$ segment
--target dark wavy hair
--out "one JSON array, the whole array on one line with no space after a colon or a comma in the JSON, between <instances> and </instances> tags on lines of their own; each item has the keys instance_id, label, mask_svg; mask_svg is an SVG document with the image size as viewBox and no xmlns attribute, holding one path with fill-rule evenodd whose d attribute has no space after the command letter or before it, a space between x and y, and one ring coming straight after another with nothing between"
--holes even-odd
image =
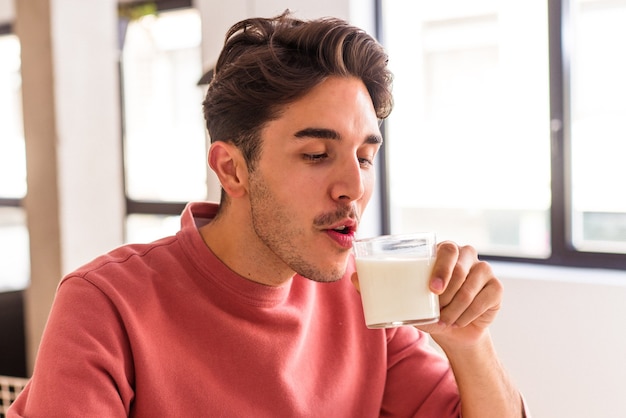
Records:
<instances>
[{"instance_id":1,"label":"dark wavy hair","mask_svg":"<svg viewBox=\"0 0 626 418\"><path fill-rule=\"evenodd\" d=\"M260 132L266 123L279 117L284 106L302 97L329 76L356 77L363 81L371 97L377 117L382 120L388 116L392 107L391 83L393 78L387 67L387 55L380 44L364 31L338 18L324 18L306 21L293 18L288 10L276 17L247 19L233 25L227 33L223 49L218 59L203 105L204 116L211 141L226 141L232 143L240 149L248 165L249 170L253 170L260 151Z\"/></svg>"}]
</instances>

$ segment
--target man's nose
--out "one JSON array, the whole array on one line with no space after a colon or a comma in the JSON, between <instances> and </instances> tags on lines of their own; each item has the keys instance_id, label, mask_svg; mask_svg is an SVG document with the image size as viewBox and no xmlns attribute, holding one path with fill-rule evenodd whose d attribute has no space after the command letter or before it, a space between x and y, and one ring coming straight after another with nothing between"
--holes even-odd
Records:
<instances>
[{"instance_id":1,"label":"man's nose","mask_svg":"<svg viewBox=\"0 0 626 418\"><path fill-rule=\"evenodd\" d=\"M362 168L358 158L353 158L345 161L338 166L333 175L333 181L331 191L332 199L339 201L344 201L349 202L359 200L363 195L365 190L363 174Z\"/></svg>"}]
</instances>

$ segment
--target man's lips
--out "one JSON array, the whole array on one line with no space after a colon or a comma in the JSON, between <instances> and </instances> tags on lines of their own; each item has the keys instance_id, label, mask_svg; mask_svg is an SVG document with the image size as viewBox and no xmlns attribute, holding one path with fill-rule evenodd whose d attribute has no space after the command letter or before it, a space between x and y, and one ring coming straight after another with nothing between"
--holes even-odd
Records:
<instances>
[{"instance_id":1,"label":"man's lips","mask_svg":"<svg viewBox=\"0 0 626 418\"><path fill-rule=\"evenodd\" d=\"M352 248L352 243L355 237L357 223L353 220L349 219L337 223L325 229L326 234L343 248Z\"/></svg>"}]
</instances>

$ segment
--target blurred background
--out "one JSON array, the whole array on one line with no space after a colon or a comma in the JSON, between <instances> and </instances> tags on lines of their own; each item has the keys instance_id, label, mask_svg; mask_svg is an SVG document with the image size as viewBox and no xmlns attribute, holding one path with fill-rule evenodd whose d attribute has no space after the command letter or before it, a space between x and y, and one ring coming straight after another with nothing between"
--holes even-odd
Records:
<instances>
[{"instance_id":1,"label":"blurred background","mask_svg":"<svg viewBox=\"0 0 626 418\"><path fill-rule=\"evenodd\" d=\"M300 19L334 15L348 20L377 37L388 51L394 78L395 109L384 125L385 144L377 165L380 184L367 212L360 235L433 230L443 239L475 245L505 284L505 303L492 331L502 359L528 400L534 417L626 417L622 396L626 391L626 196L626 99L626 0L229 0L115 1L111 0L0 0L0 335L0 375L28 377L59 278L94 257L124 243L149 241L178 231L178 215L188 200L219 200L219 185L206 164L207 139L200 106L207 85L199 80L215 63L229 25L248 16L273 16L288 8Z\"/></svg>"}]
</instances>

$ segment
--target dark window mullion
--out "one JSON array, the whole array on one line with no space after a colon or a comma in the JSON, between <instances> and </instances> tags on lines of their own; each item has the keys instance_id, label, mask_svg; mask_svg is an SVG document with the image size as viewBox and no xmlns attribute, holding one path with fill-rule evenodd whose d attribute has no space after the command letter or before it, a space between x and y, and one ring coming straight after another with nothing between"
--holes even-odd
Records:
<instances>
[{"instance_id":1,"label":"dark window mullion","mask_svg":"<svg viewBox=\"0 0 626 418\"><path fill-rule=\"evenodd\" d=\"M0 207L4 206L7 207L20 207L24 204L22 199L14 198L0 198Z\"/></svg>"},{"instance_id":2,"label":"dark window mullion","mask_svg":"<svg viewBox=\"0 0 626 418\"><path fill-rule=\"evenodd\" d=\"M378 186L380 189L380 201L381 225L380 232L385 235L391 233L391 222L390 205L389 192L388 169L389 166L387 153L384 144L387 140L387 134L386 123L383 121L380 127L384 139L383 146L380 148L378 156L379 172ZM380 43L384 45L384 31L382 5L382 0L373 0L375 12L375 29L376 37Z\"/></svg>"},{"instance_id":3,"label":"dark window mullion","mask_svg":"<svg viewBox=\"0 0 626 418\"><path fill-rule=\"evenodd\" d=\"M3 23L1 24L0 25L0 35L5 35L14 34L13 27L11 23Z\"/></svg>"},{"instance_id":4,"label":"dark window mullion","mask_svg":"<svg viewBox=\"0 0 626 418\"><path fill-rule=\"evenodd\" d=\"M548 0L549 37L550 107L551 151L551 209L550 213L551 261L560 263L567 252L569 231L569 213L567 181L569 177L567 158L568 115L566 98L569 90L568 79L568 57L563 41L568 22L565 12L567 0Z\"/></svg>"},{"instance_id":5,"label":"dark window mullion","mask_svg":"<svg viewBox=\"0 0 626 418\"><path fill-rule=\"evenodd\" d=\"M126 214L139 214L162 215L180 215L187 204L183 202L144 201L140 201L126 198Z\"/></svg>"}]
</instances>

